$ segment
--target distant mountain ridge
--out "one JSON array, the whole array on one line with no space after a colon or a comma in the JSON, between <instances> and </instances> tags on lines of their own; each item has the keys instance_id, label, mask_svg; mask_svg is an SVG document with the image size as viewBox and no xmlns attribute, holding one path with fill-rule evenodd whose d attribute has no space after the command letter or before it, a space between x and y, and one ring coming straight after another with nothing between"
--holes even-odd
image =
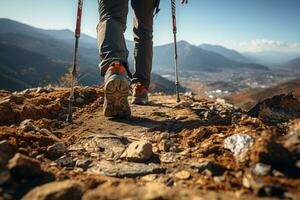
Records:
<instances>
[{"instance_id":1,"label":"distant mountain ridge","mask_svg":"<svg viewBox=\"0 0 300 200\"><path fill-rule=\"evenodd\" d=\"M293 59L299 56L299 53L287 52L268 51L263 51L265 52L246 52L242 54L246 57L247 57L257 63L264 65L271 66L280 67L281 64Z\"/></svg>"},{"instance_id":2,"label":"distant mountain ridge","mask_svg":"<svg viewBox=\"0 0 300 200\"><path fill-rule=\"evenodd\" d=\"M291 70L300 70L300 56L296 58L282 64L283 67Z\"/></svg>"},{"instance_id":3,"label":"distant mountain ridge","mask_svg":"<svg viewBox=\"0 0 300 200\"><path fill-rule=\"evenodd\" d=\"M248 70L262 70L264 71L269 70L268 67L262 65L256 64L239 62L231 60L220 54L212 51L208 51L198 47L194 45L192 45L185 41L179 41L178 43L179 65L181 70L202 71L210 72L214 73L218 73L226 71L237 70L243 71ZM173 52L173 44L165 44L167 45L157 46L154 49L154 69L161 68L165 70L170 69L168 70L173 70L174 63Z\"/></svg>"},{"instance_id":4,"label":"distant mountain ridge","mask_svg":"<svg viewBox=\"0 0 300 200\"><path fill-rule=\"evenodd\" d=\"M37 38L40 38L47 39L50 37L54 39L63 40L69 40L74 38L74 34L71 30L67 29L61 30L48 30L37 28L9 19L4 18L0 18L1 29L0 30L0 34L7 33L13 33L27 35ZM84 43L91 44L96 44L95 42L95 38L89 36L85 34L81 34L81 38L80 39L81 43L86 44Z\"/></svg>"},{"instance_id":5,"label":"distant mountain ridge","mask_svg":"<svg viewBox=\"0 0 300 200\"><path fill-rule=\"evenodd\" d=\"M198 47L205 50L214 52L224 56L225 57L232 60L239 62L251 63L254 61L244 56L235 50L226 48L222 46L218 45L202 44L198 46Z\"/></svg>"}]
</instances>

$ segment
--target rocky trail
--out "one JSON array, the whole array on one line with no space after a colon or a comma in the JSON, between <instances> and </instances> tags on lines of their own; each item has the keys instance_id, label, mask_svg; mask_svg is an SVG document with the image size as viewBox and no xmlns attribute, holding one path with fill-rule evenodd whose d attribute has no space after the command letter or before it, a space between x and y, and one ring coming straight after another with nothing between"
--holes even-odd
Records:
<instances>
[{"instance_id":1,"label":"rocky trail","mask_svg":"<svg viewBox=\"0 0 300 200\"><path fill-rule=\"evenodd\" d=\"M31 89L13 93L0 90L0 199L48 200L81 199L87 200L116 199L256 199L263 197L267 199L300 199L300 101L291 95L279 95L261 102L248 112L227 103L221 99L211 100L185 93L180 104L175 104L175 97L161 94L152 94L150 98L151 102L149 106L132 106L133 116L129 119L107 119L102 114L103 92L100 87L77 87L75 92L74 123L69 125L65 120L69 91L65 88L57 88L48 87Z\"/></svg>"}]
</instances>

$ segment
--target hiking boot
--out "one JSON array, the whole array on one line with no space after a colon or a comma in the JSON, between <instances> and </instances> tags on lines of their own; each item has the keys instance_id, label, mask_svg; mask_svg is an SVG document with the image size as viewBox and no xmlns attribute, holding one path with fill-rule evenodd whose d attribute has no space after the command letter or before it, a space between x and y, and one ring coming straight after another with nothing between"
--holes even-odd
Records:
<instances>
[{"instance_id":1,"label":"hiking boot","mask_svg":"<svg viewBox=\"0 0 300 200\"><path fill-rule=\"evenodd\" d=\"M133 83L132 96L132 102L131 102L132 104L143 105L147 105L149 103L148 100L148 90L145 86L140 83L135 83L134 85Z\"/></svg>"},{"instance_id":2,"label":"hiking boot","mask_svg":"<svg viewBox=\"0 0 300 200\"><path fill-rule=\"evenodd\" d=\"M127 78L127 73L125 68L122 64L118 62L113 62L110 66L106 72L104 78L105 82L104 89L104 102L103 109L104 116L109 117L128 117L132 114L131 113L128 101L129 89L129 84Z\"/></svg>"}]
</instances>

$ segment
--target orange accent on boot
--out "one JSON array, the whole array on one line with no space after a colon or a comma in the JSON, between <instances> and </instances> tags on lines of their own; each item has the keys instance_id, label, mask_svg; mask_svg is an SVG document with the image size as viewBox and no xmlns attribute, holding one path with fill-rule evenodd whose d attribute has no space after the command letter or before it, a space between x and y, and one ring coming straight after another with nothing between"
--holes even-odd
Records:
<instances>
[{"instance_id":1,"label":"orange accent on boot","mask_svg":"<svg viewBox=\"0 0 300 200\"><path fill-rule=\"evenodd\" d=\"M117 62L113 62L109 67L107 70L107 72L109 71L116 74L121 74L126 72L126 69L121 63Z\"/></svg>"},{"instance_id":2,"label":"orange accent on boot","mask_svg":"<svg viewBox=\"0 0 300 200\"><path fill-rule=\"evenodd\" d=\"M137 95L138 96L142 96L148 93L148 90L145 86L140 83L136 83L134 86L133 90L133 94Z\"/></svg>"}]
</instances>

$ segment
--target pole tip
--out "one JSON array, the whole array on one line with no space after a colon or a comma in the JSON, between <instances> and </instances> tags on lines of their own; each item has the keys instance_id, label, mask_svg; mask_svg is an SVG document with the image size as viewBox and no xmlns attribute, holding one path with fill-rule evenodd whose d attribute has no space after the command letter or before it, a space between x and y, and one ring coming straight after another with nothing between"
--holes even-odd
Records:
<instances>
[{"instance_id":1,"label":"pole tip","mask_svg":"<svg viewBox=\"0 0 300 200\"><path fill-rule=\"evenodd\" d=\"M73 122L72 115L68 114L66 120L67 122L72 123Z\"/></svg>"},{"instance_id":2,"label":"pole tip","mask_svg":"<svg viewBox=\"0 0 300 200\"><path fill-rule=\"evenodd\" d=\"M177 103L181 103L179 102L181 101L179 96L177 96L176 101Z\"/></svg>"}]
</instances>

